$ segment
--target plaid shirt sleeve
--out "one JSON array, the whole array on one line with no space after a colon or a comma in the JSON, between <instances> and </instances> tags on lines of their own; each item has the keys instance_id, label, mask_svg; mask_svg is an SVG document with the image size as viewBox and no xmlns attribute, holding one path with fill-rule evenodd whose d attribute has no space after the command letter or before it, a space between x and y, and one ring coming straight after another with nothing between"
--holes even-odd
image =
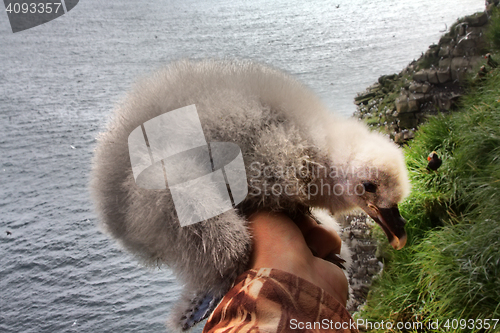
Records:
<instances>
[{"instance_id":1,"label":"plaid shirt sleeve","mask_svg":"<svg viewBox=\"0 0 500 333\"><path fill-rule=\"evenodd\" d=\"M225 296L209 318L202 333L286 333L353 332L358 332L356 324L344 306L339 303L335 298L316 285L292 274L274 269L263 268L256 270L248 270L237 278L233 287Z\"/></svg>"}]
</instances>

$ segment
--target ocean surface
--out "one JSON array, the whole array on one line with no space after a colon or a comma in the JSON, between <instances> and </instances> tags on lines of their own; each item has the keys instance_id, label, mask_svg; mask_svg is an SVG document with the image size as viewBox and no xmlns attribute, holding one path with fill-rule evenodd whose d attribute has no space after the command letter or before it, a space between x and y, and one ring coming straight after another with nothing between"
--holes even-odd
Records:
<instances>
[{"instance_id":1,"label":"ocean surface","mask_svg":"<svg viewBox=\"0 0 500 333\"><path fill-rule=\"evenodd\" d=\"M316 91L331 109L346 116L354 112L353 97L382 75L397 72L427 49L457 18L484 9L484 0L432 0L410 1L383 0L289 1L238 0L234 1L108 1L86 0L60 18L29 30L12 34L6 13L0 13L0 332L166 332L164 322L181 288L167 268L151 270L141 267L135 260L99 231L87 190L91 159L96 137L103 128L112 109L124 96L136 77L146 74L162 65L179 58L247 58L263 61L292 73Z\"/></svg>"}]
</instances>

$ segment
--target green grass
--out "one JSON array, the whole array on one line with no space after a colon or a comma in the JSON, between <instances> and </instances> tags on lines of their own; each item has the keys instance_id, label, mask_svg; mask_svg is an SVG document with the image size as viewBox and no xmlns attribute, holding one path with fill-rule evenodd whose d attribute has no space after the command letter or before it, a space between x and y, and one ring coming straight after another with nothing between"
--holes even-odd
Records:
<instances>
[{"instance_id":1,"label":"green grass","mask_svg":"<svg viewBox=\"0 0 500 333\"><path fill-rule=\"evenodd\" d=\"M500 49L500 9L495 9L492 13L491 15L490 26L488 30L486 35L488 39L491 43L491 47L497 51L499 51Z\"/></svg>"},{"instance_id":2,"label":"green grass","mask_svg":"<svg viewBox=\"0 0 500 333\"><path fill-rule=\"evenodd\" d=\"M485 79L472 85L469 94L462 99L461 111L447 116L439 116L431 119L418 130L416 138L404 150L412 184L412 194L400 207L402 215L408 220L407 229L409 241L402 251L392 251L385 240L381 240L380 256L386 260L383 273L374 283L369 294L367 305L359 316L374 322L388 321L425 322L438 320L443 326L447 319L500 319L500 69L495 69L487 75ZM443 160L443 164L437 172L426 171L427 155L434 149ZM494 330L454 329L445 330L441 325L439 330L423 329L427 332L488 332ZM422 330L401 330L401 332L422 332ZM500 331L500 322L494 331Z\"/></svg>"}]
</instances>

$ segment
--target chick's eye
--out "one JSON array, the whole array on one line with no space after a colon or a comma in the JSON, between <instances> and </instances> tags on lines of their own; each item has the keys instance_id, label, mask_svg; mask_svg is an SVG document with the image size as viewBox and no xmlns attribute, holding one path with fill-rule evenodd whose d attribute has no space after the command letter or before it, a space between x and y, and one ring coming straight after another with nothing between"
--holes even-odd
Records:
<instances>
[{"instance_id":1,"label":"chick's eye","mask_svg":"<svg viewBox=\"0 0 500 333\"><path fill-rule=\"evenodd\" d=\"M377 187L374 183L370 182L365 182L364 181L363 186L366 192L375 193L377 188Z\"/></svg>"}]
</instances>

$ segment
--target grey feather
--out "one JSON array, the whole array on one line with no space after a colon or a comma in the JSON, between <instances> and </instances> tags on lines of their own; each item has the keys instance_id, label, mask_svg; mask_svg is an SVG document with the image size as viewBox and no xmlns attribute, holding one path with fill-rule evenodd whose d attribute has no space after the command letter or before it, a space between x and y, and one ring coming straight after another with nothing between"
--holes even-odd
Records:
<instances>
[{"instance_id":1,"label":"grey feather","mask_svg":"<svg viewBox=\"0 0 500 333\"><path fill-rule=\"evenodd\" d=\"M143 262L150 265L161 263L168 265L185 285L182 297L169 321L178 330L187 322L181 319L193 308L192 301L207 296L218 299L226 293L237 276L245 270L251 250L251 238L247 229L247 216L254 211L264 209L294 213L313 207L325 209L334 214L359 207L366 210L365 197L349 194L368 177L379 184L380 192L370 200L387 207L400 201L407 195L409 188L403 156L399 149L382 135L370 132L364 125L352 119L342 119L333 115L310 90L286 73L268 66L248 61L178 61L139 81L121 104L117 106L105 132L99 137L92 168L91 192L103 229L115 238L126 249L134 254ZM147 190L136 186L132 172L127 143L128 136L136 127L161 114L192 104L196 106L207 142L235 142L242 151L247 174L249 193L245 200L235 208L205 221L184 227L180 227L169 190ZM303 190L326 184L342 189L342 193L311 193ZM278 195L269 192L273 185L282 190ZM369 171L377 169L377 175L372 175Z\"/></svg>"}]
</instances>

